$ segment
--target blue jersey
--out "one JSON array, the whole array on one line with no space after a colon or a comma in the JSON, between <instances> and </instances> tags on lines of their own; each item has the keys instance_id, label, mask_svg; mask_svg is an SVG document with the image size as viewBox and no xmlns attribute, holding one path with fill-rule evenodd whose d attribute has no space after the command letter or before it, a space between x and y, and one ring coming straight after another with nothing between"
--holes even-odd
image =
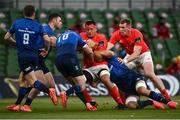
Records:
<instances>
[{"instance_id":1,"label":"blue jersey","mask_svg":"<svg viewBox=\"0 0 180 120\"><path fill-rule=\"evenodd\" d=\"M50 38L52 36L56 36L55 32L53 30L49 25L45 24L46 25L42 25L42 28L46 35L47 34ZM42 37L43 36L39 36L37 42L37 48L40 49L44 48L45 47L45 43ZM50 52L52 47L51 45L50 48L48 52Z\"/></svg>"},{"instance_id":2,"label":"blue jersey","mask_svg":"<svg viewBox=\"0 0 180 120\"><path fill-rule=\"evenodd\" d=\"M66 31L68 32L65 32L58 37L57 39L56 46L57 52L57 56L60 56L70 54L76 55L76 52L77 48L81 47L79 48L81 48L86 44L79 34L75 33L77 32L70 31Z\"/></svg>"},{"instance_id":3,"label":"blue jersey","mask_svg":"<svg viewBox=\"0 0 180 120\"><path fill-rule=\"evenodd\" d=\"M43 33L42 26L38 23L36 22L31 19L25 19L27 18L23 19L22 19L15 21L9 31L12 34L14 34L15 32L16 44L18 51L18 56L20 57L24 57L37 56L38 52L36 43L37 41L37 39L39 35L43 36L44 31Z\"/></svg>"},{"instance_id":4,"label":"blue jersey","mask_svg":"<svg viewBox=\"0 0 180 120\"><path fill-rule=\"evenodd\" d=\"M136 83L139 80L144 80L143 76L138 73L137 73L134 71L129 69L126 65L119 63L118 59L116 58L118 57L114 57L108 60L108 66L110 69L110 77L111 81L115 83L118 87L121 90L125 92L131 91L134 90Z\"/></svg>"}]
</instances>

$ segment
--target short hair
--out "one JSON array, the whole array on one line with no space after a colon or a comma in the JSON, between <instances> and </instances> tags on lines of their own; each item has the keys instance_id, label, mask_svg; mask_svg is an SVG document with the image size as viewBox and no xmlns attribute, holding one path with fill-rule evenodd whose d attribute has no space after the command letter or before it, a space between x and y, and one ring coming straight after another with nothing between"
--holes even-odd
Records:
<instances>
[{"instance_id":1,"label":"short hair","mask_svg":"<svg viewBox=\"0 0 180 120\"><path fill-rule=\"evenodd\" d=\"M131 26L131 20L127 18L123 18L125 19L120 20L120 24L122 24L126 23L127 25Z\"/></svg>"},{"instance_id":2,"label":"short hair","mask_svg":"<svg viewBox=\"0 0 180 120\"><path fill-rule=\"evenodd\" d=\"M48 21L53 21L51 20L58 17L62 17L57 13L51 13L48 18Z\"/></svg>"},{"instance_id":3,"label":"short hair","mask_svg":"<svg viewBox=\"0 0 180 120\"><path fill-rule=\"evenodd\" d=\"M85 23L85 25L93 25L91 24L96 25L96 22L92 20L87 20Z\"/></svg>"},{"instance_id":4,"label":"short hair","mask_svg":"<svg viewBox=\"0 0 180 120\"><path fill-rule=\"evenodd\" d=\"M24 17L32 17L35 12L35 7L32 5L28 5L24 7L23 12Z\"/></svg>"}]
</instances>

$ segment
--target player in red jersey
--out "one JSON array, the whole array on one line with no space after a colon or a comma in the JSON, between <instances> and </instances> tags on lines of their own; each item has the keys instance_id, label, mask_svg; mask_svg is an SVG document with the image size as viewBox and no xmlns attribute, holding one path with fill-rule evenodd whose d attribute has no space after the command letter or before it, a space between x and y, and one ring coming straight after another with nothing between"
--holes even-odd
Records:
<instances>
[{"instance_id":1,"label":"player in red jersey","mask_svg":"<svg viewBox=\"0 0 180 120\"><path fill-rule=\"evenodd\" d=\"M122 104L122 101L119 94L118 89L110 80L110 76L109 69L107 65L107 61L106 60L100 61L96 60L92 63L90 63L85 54L84 57L83 61L84 65L84 70L86 73L90 73L94 80L100 80L104 83L108 90L110 94L113 98L118 104ZM93 50L97 51L102 50L106 50L107 48L107 40L105 36L103 34L97 33L96 23L93 21L86 21L85 24L85 32L83 32L80 34L81 36L91 48L93 45L87 43L93 43L88 41L93 41L95 43L95 47L94 45Z\"/></svg>"},{"instance_id":2,"label":"player in red jersey","mask_svg":"<svg viewBox=\"0 0 180 120\"><path fill-rule=\"evenodd\" d=\"M154 67L151 55L151 53L148 47L144 41L142 33L138 30L133 28L131 28L131 21L128 19L122 19L120 22L119 26L119 30L113 33L113 34L109 41L107 49L109 50L110 49L118 42L123 46L126 51L127 54L125 58L123 59L118 59L123 63L124 63L130 68L135 67L133 66L132 65L132 61L134 62L138 62L142 65L145 75L150 78L150 79L156 86L161 92L166 99L170 99L170 96L165 88L165 87L162 81L155 75L154 71Z\"/></svg>"}]
</instances>

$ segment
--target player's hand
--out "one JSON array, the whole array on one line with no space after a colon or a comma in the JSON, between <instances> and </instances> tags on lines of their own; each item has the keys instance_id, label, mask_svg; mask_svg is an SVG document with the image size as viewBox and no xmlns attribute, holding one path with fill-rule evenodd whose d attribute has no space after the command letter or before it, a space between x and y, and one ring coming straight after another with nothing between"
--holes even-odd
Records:
<instances>
[{"instance_id":1,"label":"player's hand","mask_svg":"<svg viewBox=\"0 0 180 120\"><path fill-rule=\"evenodd\" d=\"M86 41L87 44L90 48L94 48L96 45L96 43L90 39Z\"/></svg>"},{"instance_id":2,"label":"player's hand","mask_svg":"<svg viewBox=\"0 0 180 120\"><path fill-rule=\"evenodd\" d=\"M98 62L103 61L104 60L102 54L101 56L100 51L94 51L94 59Z\"/></svg>"},{"instance_id":3,"label":"player's hand","mask_svg":"<svg viewBox=\"0 0 180 120\"><path fill-rule=\"evenodd\" d=\"M126 64L128 61L125 59L119 58L118 56L118 61L122 64Z\"/></svg>"},{"instance_id":4,"label":"player's hand","mask_svg":"<svg viewBox=\"0 0 180 120\"><path fill-rule=\"evenodd\" d=\"M48 55L48 51L47 51L44 49L39 50L41 51L39 55L43 57L46 57Z\"/></svg>"}]
</instances>

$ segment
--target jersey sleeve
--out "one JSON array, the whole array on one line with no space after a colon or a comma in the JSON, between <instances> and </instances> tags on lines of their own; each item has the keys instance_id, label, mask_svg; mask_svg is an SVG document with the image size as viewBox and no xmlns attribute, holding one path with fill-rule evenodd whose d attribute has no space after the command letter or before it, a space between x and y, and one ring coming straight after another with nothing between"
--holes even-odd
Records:
<instances>
[{"instance_id":1,"label":"jersey sleeve","mask_svg":"<svg viewBox=\"0 0 180 120\"><path fill-rule=\"evenodd\" d=\"M86 43L82 38L81 36L77 34L78 38L78 46L82 48L82 47L86 45Z\"/></svg>"},{"instance_id":2,"label":"jersey sleeve","mask_svg":"<svg viewBox=\"0 0 180 120\"><path fill-rule=\"evenodd\" d=\"M45 25L43 26L42 26L44 33L45 35L46 33L49 37L53 36L56 36L54 32L49 26Z\"/></svg>"},{"instance_id":3,"label":"jersey sleeve","mask_svg":"<svg viewBox=\"0 0 180 120\"><path fill-rule=\"evenodd\" d=\"M39 25L39 34L42 38L44 34L45 36L46 34L44 30L42 25Z\"/></svg>"},{"instance_id":4,"label":"jersey sleeve","mask_svg":"<svg viewBox=\"0 0 180 120\"><path fill-rule=\"evenodd\" d=\"M10 33L13 34L15 33L16 28L15 25L16 27L15 23L16 22L14 22L9 30Z\"/></svg>"},{"instance_id":5,"label":"jersey sleeve","mask_svg":"<svg viewBox=\"0 0 180 120\"><path fill-rule=\"evenodd\" d=\"M135 34L135 46L143 46L144 42L143 36L141 32L140 31L136 31Z\"/></svg>"},{"instance_id":6,"label":"jersey sleeve","mask_svg":"<svg viewBox=\"0 0 180 120\"><path fill-rule=\"evenodd\" d=\"M109 42L113 44L114 46L118 41L118 32L114 32L112 36L111 37Z\"/></svg>"}]
</instances>

